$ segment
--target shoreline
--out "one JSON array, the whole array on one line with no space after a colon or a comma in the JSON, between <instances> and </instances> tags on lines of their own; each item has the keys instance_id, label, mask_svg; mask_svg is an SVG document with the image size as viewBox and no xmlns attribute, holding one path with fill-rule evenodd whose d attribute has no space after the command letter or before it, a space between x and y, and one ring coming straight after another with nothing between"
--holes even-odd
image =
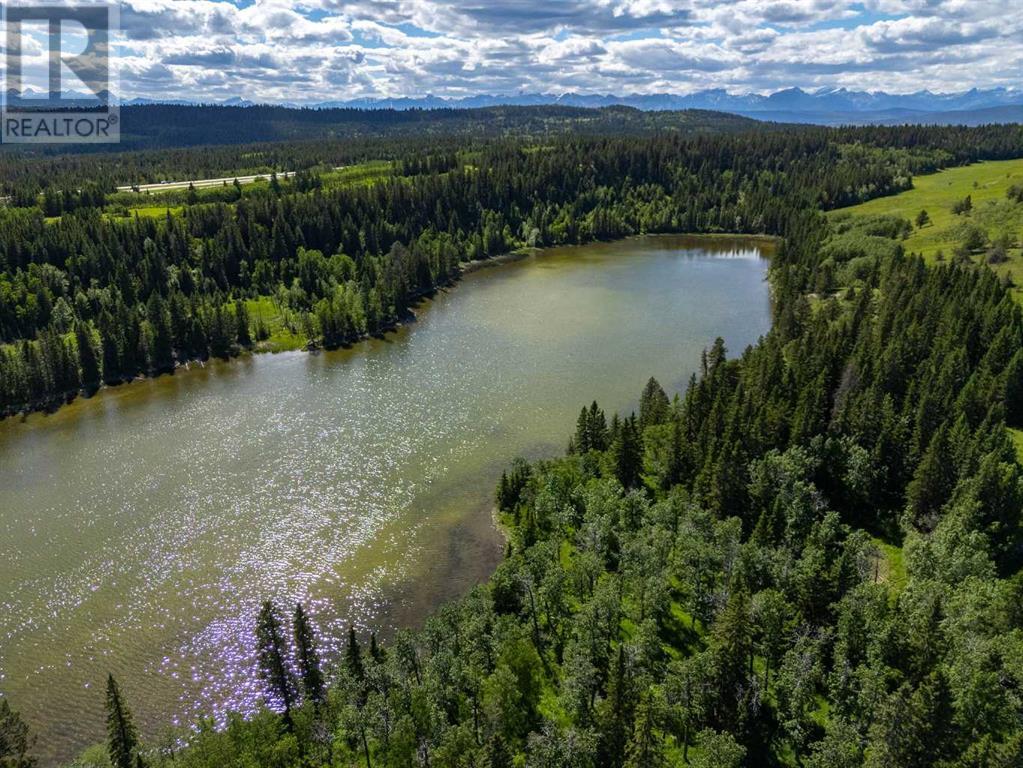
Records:
<instances>
[{"instance_id":1,"label":"shoreline","mask_svg":"<svg viewBox=\"0 0 1023 768\"><path fill-rule=\"evenodd\" d=\"M93 390L80 389L51 402L35 402L36 406L0 414L0 424L9 419L23 421L34 414L52 416L80 399L90 399L100 392L174 374L179 370L190 371L192 366L204 367L208 363L217 362L228 363L255 355L291 353L314 354L324 351L348 349L359 343L375 338L382 338L418 321L417 308L432 299L438 291L457 286L462 277L484 269L494 268L526 259L552 249L585 247L600 243L624 242L628 240L685 237L700 240L739 239L768 246L772 250L778 246L782 238L772 235L761 234L664 232L630 235L620 238L541 247L523 247L485 259L459 263L456 273L447 281L409 298L409 308L404 317L400 317L374 333L366 333L334 347L304 345L294 348L259 347L264 342L256 342L251 348L241 348L238 353L227 357L210 356L176 361L173 369L156 372L150 375L139 375L116 383L104 384ZM774 254L766 252L761 256L768 259Z\"/></svg>"}]
</instances>

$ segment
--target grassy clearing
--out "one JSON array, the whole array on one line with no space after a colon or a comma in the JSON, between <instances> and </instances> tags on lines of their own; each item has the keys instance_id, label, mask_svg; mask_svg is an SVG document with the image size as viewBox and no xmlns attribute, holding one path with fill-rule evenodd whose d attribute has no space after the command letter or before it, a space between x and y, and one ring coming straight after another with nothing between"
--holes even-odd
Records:
<instances>
[{"instance_id":1,"label":"grassy clearing","mask_svg":"<svg viewBox=\"0 0 1023 768\"><path fill-rule=\"evenodd\" d=\"M149 190L141 193L124 191L108 195L104 213L108 218L123 219L137 216L152 218L165 216L169 210L172 215L179 215L187 205L200 205L221 203L234 206L238 193L231 182L214 186L197 188L193 191L186 189ZM335 170L325 170L319 174L325 189L336 189L346 187L371 185L393 175L394 169L390 161L372 161ZM241 198L246 198L263 194L270 183L269 174L265 177L241 185ZM282 179L278 180L285 192L292 188L292 178ZM191 196L194 202L189 202Z\"/></svg>"},{"instance_id":2,"label":"grassy clearing","mask_svg":"<svg viewBox=\"0 0 1023 768\"><path fill-rule=\"evenodd\" d=\"M354 186L369 185L382 180L394 174L394 168L390 161L372 161L326 172L320 175L325 189Z\"/></svg>"},{"instance_id":3,"label":"grassy clearing","mask_svg":"<svg viewBox=\"0 0 1023 768\"><path fill-rule=\"evenodd\" d=\"M176 216L180 214L183 209L183 205L157 205L147 204L129 208L127 211L121 211L105 214L111 218L132 218L135 216L142 218L164 218L169 212L171 216Z\"/></svg>"},{"instance_id":4,"label":"grassy clearing","mask_svg":"<svg viewBox=\"0 0 1023 768\"><path fill-rule=\"evenodd\" d=\"M850 213L859 216L884 214L898 216L914 223L913 231L903 243L906 251L921 254L929 264L936 262L941 254L950 259L972 224L985 231L989 242L1008 235L1013 245L1008 251L1008 261L991 266L998 273L1011 277L1014 284L1013 293L1017 300L1023 301L1023 252L1019 243L1023 235L1023 204L1007 200L1006 193L1010 186L1023 184L1023 159L1016 160L984 162L914 178L914 189L890 197L880 198L855 206L831 212L832 218ZM952 206L969 195L973 206L970 212L959 215L952 213ZM914 221L922 209L928 213L931 222L918 228ZM984 249L976 249L971 258L978 262L985 259Z\"/></svg>"},{"instance_id":5,"label":"grassy clearing","mask_svg":"<svg viewBox=\"0 0 1023 768\"><path fill-rule=\"evenodd\" d=\"M245 301L253 329L253 335L257 340L256 351L265 351L276 352L301 349L306 345L306 336L300 329L296 318L292 317L290 313L280 308L271 296L262 296ZM269 335L265 338L259 340L258 331L262 325Z\"/></svg>"},{"instance_id":6,"label":"grassy clearing","mask_svg":"<svg viewBox=\"0 0 1023 768\"><path fill-rule=\"evenodd\" d=\"M908 579L904 557L904 553L901 547L888 543L877 537L871 537L880 554L881 558L878 564L877 575L879 581L888 585L892 598L896 598L906 586Z\"/></svg>"}]
</instances>

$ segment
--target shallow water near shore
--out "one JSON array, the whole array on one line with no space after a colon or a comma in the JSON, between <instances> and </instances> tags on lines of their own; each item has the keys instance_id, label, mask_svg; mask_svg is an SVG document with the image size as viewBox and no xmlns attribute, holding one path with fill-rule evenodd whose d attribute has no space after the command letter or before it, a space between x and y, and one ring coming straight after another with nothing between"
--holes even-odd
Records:
<instances>
[{"instance_id":1,"label":"shallow water near shore","mask_svg":"<svg viewBox=\"0 0 1023 768\"><path fill-rule=\"evenodd\" d=\"M633 410L645 381L653 374L671 394L683 388L705 348L721 335L734 355L767 331L770 321L764 240L664 236L554 249L472 272L419 308L417 322L335 353L258 355L108 389L50 414L0 422L0 690L33 728L44 767L55 764L103 737L103 693L107 672L115 673L146 736L155 737L162 725L253 710L262 700L253 665L254 621L260 602L270 597L290 610L301 599L313 615L328 660L350 624L388 636L396 627L416 625L440 603L462 594L487 577L501 556L501 540L491 518L493 490L501 471L515 457L562 454L580 407L596 398L608 412Z\"/></svg>"}]
</instances>

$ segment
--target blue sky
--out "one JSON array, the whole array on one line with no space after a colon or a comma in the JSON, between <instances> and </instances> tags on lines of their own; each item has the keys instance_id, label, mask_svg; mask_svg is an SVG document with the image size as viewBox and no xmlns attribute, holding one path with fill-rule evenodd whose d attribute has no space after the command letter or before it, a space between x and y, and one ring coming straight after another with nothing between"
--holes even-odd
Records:
<instances>
[{"instance_id":1,"label":"blue sky","mask_svg":"<svg viewBox=\"0 0 1023 768\"><path fill-rule=\"evenodd\" d=\"M464 96L478 94L551 93L686 93L707 88L764 92L791 86L908 92L918 90L959 91L974 87L1020 87L1023 70L1023 1L1010 0L564 0L125 0L121 9L122 43L118 46L121 90L125 97L221 99L237 96L255 100L305 102L371 97Z\"/></svg>"}]
</instances>

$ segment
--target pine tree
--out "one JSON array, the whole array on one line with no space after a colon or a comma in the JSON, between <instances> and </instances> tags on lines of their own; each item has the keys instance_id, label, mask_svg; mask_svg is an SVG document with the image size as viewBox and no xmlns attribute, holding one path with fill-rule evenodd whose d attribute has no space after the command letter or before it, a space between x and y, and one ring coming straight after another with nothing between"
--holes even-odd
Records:
<instances>
[{"instance_id":1,"label":"pine tree","mask_svg":"<svg viewBox=\"0 0 1023 768\"><path fill-rule=\"evenodd\" d=\"M590 407L588 417L587 431L590 450L603 451L607 449L609 444L609 434L607 422L604 412L599 407L596 401L593 401Z\"/></svg>"},{"instance_id":2,"label":"pine tree","mask_svg":"<svg viewBox=\"0 0 1023 768\"><path fill-rule=\"evenodd\" d=\"M315 639L312 627L301 603L296 605L294 616L294 637L297 663L303 691L306 700L318 706L323 702L325 694L325 686L319 658L315 645Z\"/></svg>"},{"instance_id":3,"label":"pine tree","mask_svg":"<svg viewBox=\"0 0 1023 768\"><path fill-rule=\"evenodd\" d=\"M612 456L615 475L624 488L632 488L640 485L642 465L642 444L635 415L622 420L612 446Z\"/></svg>"},{"instance_id":4,"label":"pine tree","mask_svg":"<svg viewBox=\"0 0 1023 768\"><path fill-rule=\"evenodd\" d=\"M88 323L78 322L75 326L75 334L81 372L81 382L87 392L92 392L98 389L103 380L102 361L93 329Z\"/></svg>"},{"instance_id":5,"label":"pine tree","mask_svg":"<svg viewBox=\"0 0 1023 768\"><path fill-rule=\"evenodd\" d=\"M350 627L348 641L345 654L345 667L355 680L363 680L365 676L365 672L363 662L361 648L358 641L354 627Z\"/></svg>"},{"instance_id":6,"label":"pine tree","mask_svg":"<svg viewBox=\"0 0 1023 768\"><path fill-rule=\"evenodd\" d=\"M1008 365L1004 374L1005 382L1004 398L1006 423L1012 427L1023 427L1023 349L1016 352Z\"/></svg>"},{"instance_id":7,"label":"pine tree","mask_svg":"<svg viewBox=\"0 0 1023 768\"><path fill-rule=\"evenodd\" d=\"M656 379L651 377L646 384L640 399L640 405L639 426L642 431L651 426L664 423L668 418L670 403L663 389Z\"/></svg>"},{"instance_id":8,"label":"pine tree","mask_svg":"<svg viewBox=\"0 0 1023 768\"><path fill-rule=\"evenodd\" d=\"M577 420L575 435L571 443L572 449L569 453L587 454L591 449L590 440L589 415L586 407L583 407Z\"/></svg>"},{"instance_id":9,"label":"pine tree","mask_svg":"<svg viewBox=\"0 0 1023 768\"><path fill-rule=\"evenodd\" d=\"M374 662L378 664L382 664L386 658L384 650L379 646L375 632L371 632L370 647L369 653Z\"/></svg>"},{"instance_id":10,"label":"pine tree","mask_svg":"<svg viewBox=\"0 0 1023 768\"><path fill-rule=\"evenodd\" d=\"M152 330L152 348L150 352L150 363L153 370L158 372L171 370L174 366L173 343L171 320L166 301L159 294L153 293L146 307L147 318Z\"/></svg>"},{"instance_id":11,"label":"pine tree","mask_svg":"<svg viewBox=\"0 0 1023 768\"><path fill-rule=\"evenodd\" d=\"M941 509L949 499L955 483L952 464L949 452L947 425L942 425L929 444L906 491L908 507L907 511L912 524L919 529L929 531L935 527Z\"/></svg>"},{"instance_id":12,"label":"pine tree","mask_svg":"<svg viewBox=\"0 0 1023 768\"><path fill-rule=\"evenodd\" d=\"M672 418L672 427L667 466L663 485L665 489L669 488L682 482L684 478L685 468L685 458L682 433L682 425L681 418Z\"/></svg>"},{"instance_id":13,"label":"pine tree","mask_svg":"<svg viewBox=\"0 0 1023 768\"><path fill-rule=\"evenodd\" d=\"M620 768L624 763L627 744L633 729L636 706L636 683L633 676L633 670L626 653L624 644L620 644L609 674L608 686L606 699L601 703L598 718L601 736L600 750L603 757L602 764L615 768Z\"/></svg>"},{"instance_id":14,"label":"pine tree","mask_svg":"<svg viewBox=\"0 0 1023 768\"><path fill-rule=\"evenodd\" d=\"M247 306L244 300L240 299L235 302L235 316L237 328L237 340L239 345L246 348L252 346L252 339L250 331L250 320Z\"/></svg>"},{"instance_id":15,"label":"pine tree","mask_svg":"<svg viewBox=\"0 0 1023 768\"><path fill-rule=\"evenodd\" d=\"M138 768L141 759L138 754L139 744L138 735L130 712L122 697L119 687L112 675L108 675L106 695L108 750L111 762L114 768Z\"/></svg>"},{"instance_id":16,"label":"pine tree","mask_svg":"<svg viewBox=\"0 0 1023 768\"><path fill-rule=\"evenodd\" d=\"M18 712L13 710L6 698L0 698L0 768L36 768L36 759L28 754L34 741L30 734L27 724L23 721Z\"/></svg>"},{"instance_id":17,"label":"pine tree","mask_svg":"<svg viewBox=\"0 0 1023 768\"><path fill-rule=\"evenodd\" d=\"M659 701L656 693L647 691L640 699L636 709L635 725L632 737L628 746L625 764L626 768L657 768L665 763L662 743L656 731L659 712Z\"/></svg>"},{"instance_id":18,"label":"pine tree","mask_svg":"<svg viewBox=\"0 0 1023 768\"><path fill-rule=\"evenodd\" d=\"M712 645L716 655L717 687L717 696L726 724L732 726L737 724L738 705L737 694L748 686L753 648L753 629L750 613L750 599L745 587L737 586L732 592L724 609L713 626Z\"/></svg>"},{"instance_id":19,"label":"pine tree","mask_svg":"<svg viewBox=\"0 0 1023 768\"><path fill-rule=\"evenodd\" d=\"M268 702L284 707L284 723L290 731L293 727L291 711L295 703L295 686L291 670L288 663L286 645L280 620L271 601L264 601L257 624L257 642L260 673L267 687Z\"/></svg>"}]
</instances>

